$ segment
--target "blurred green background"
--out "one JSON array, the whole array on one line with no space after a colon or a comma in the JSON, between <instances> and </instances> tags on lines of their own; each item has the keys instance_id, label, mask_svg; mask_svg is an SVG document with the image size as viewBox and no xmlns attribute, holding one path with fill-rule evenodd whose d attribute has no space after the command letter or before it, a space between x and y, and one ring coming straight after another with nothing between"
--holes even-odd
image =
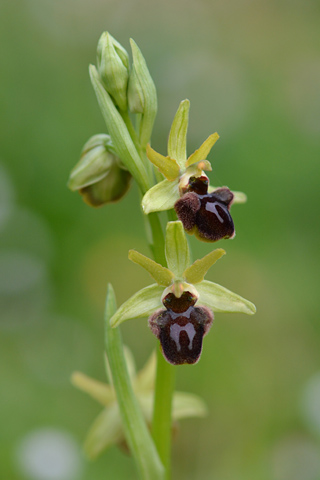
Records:
<instances>
[{"instance_id":1,"label":"blurred green background","mask_svg":"<svg viewBox=\"0 0 320 480\"><path fill-rule=\"evenodd\" d=\"M153 136L153 147L165 154L168 131L179 102L186 97L191 101L188 147L190 155L208 135L217 130L221 137L209 156L213 164L212 183L247 192L248 204L232 208L237 234L235 241L218 242L228 253L206 277L254 301L258 310L255 316L216 314L213 328L205 340L201 361L196 366L177 367L177 388L199 394L206 400L210 413L206 419L182 421L173 449L174 480L320 480L320 368L318 187L320 172L320 3L315 0L256 1L252 0L151 1L139 0L4 0L0 5L1 114L0 149L0 477L4 480L65 480L136 479L132 459L113 447L92 464L81 457L81 446L89 426L101 407L69 384L70 373L77 369L104 381L103 348L103 307L107 281L113 283L119 303L150 282L147 274L126 259L130 247L149 255L135 186L121 203L95 210L85 205L78 194L69 192L65 183L87 138L106 129L89 81L87 65L95 62L95 48L102 30L108 30L129 50L129 37L135 38L145 57L158 90L159 109ZM123 336L141 367L157 343L144 320L123 325ZM210 252L213 246L191 240L194 259Z\"/></svg>"}]
</instances>

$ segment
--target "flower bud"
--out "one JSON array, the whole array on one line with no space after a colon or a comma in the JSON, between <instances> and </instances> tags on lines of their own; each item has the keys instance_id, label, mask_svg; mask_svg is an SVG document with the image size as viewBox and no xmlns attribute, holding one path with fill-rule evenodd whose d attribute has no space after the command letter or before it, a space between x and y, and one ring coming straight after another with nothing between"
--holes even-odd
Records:
<instances>
[{"instance_id":1,"label":"flower bud","mask_svg":"<svg viewBox=\"0 0 320 480\"><path fill-rule=\"evenodd\" d=\"M90 138L83 148L80 160L71 172L68 184L68 187L73 191L78 190L87 204L97 207L107 203L115 201L121 198L127 191L130 185L131 175L125 168L118 157L113 153L111 140L109 136L104 134L99 134Z\"/></svg>"},{"instance_id":2,"label":"flower bud","mask_svg":"<svg viewBox=\"0 0 320 480\"><path fill-rule=\"evenodd\" d=\"M122 110L127 110L127 89L129 73L129 59L126 51L108 32L104 32L99 39L97 50L97 63L98 71L107 91L113 98L115 104Z\"/></svg>"}]
</instances>

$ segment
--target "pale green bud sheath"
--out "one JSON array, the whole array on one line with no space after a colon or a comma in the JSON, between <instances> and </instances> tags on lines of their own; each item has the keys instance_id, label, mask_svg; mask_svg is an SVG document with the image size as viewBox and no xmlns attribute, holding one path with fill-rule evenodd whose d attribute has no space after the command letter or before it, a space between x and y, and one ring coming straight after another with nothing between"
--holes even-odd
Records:
<instances>
[{"instance_id":1,"label":"pale green bud sheath","mask_svg":"<svg viewBox=\"0 0 320 480\"><path fill-rule=\"evenodd\" d=\"M139 138L142 149L145 149L150 140L151 135L157 111L157 100L156 89L145 60L140 50L134 41L130 39L133 58L132 74L129 83L129 92L130 96L129 101L129 106L133 107L133 111L137 112L141 111L142 115L139 132Z\"/></svg>"},{"instance_id":2,"label":"pale green bud sheath","mask_svg":"<svg viewBox=\"0 0 320 480\"><path fill-rule=\"evenodd\" d=\"M127 110L127 88L129 75L128 64L128 55L124 48L107 32L104 32L99 39L97 51L97 61L98 71L105 87L107 91L112 97L114 99L114 103L122 110Z\"/></svg>"},{"instance_id":3,"label":"pale green bud sheath","mask_svg":"<svg viewBox=\"0 0 320 480\"><path fill-rule=\"evenodd\" d=\"M144 164L136 149L132 139L121 115L115 106L110 96L103 86L101 78L95 66L90 65L89 69L91 81L102 113L116 153L137 182L143 194L151 187L151 180Z\"/></svg>"},{"instance_id":4,"label":"pale green bud sheath","mask_svg":"<svg viewBox=\"0 0 320 480\"><path fill-rule=\"evenodd\" d=\"M128 85L128 103L129 109L131 113L144 113L144 95L142 87L138 76L136 70L134 63L132 69L130 73Z\"/></svg>"}]
</instances>

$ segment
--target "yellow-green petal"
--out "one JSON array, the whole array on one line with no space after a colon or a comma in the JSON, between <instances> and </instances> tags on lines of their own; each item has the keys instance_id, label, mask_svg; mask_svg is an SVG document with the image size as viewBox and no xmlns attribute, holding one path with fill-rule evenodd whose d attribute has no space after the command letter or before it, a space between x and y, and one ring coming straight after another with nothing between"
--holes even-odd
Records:
<instances>
[{"instance_id":1,"label":"yellow-green petal","mask_svg":"<svg viewBox=\"0 0 320 480\"><path fill-rule=\"evenodd\" d=\"M176 161L172 158L164 156L157 152L148 144L146 149L146 153L148 158L160 171L169 181L172 181L179 177L180 169Z\"/></svg>"},{"instance_id":2,"label":"yellow-green petal","mask_svg":"<svg viewBox=\"0 0 320 480\"><path fill-rule=\"evenodd\" d=\"M201 259L196 260L193 264L186 269L183 275L185 279L188 283L195 284L202 282L207 272L216 262L219 259L226 253L223 249L219 248L211 252Z\"/></svg>"},{"instance_id":3,"label":"yellow-green petal","mask_svg":"<svg viewBox=\"0 0 320 480\"><path fill-rule=\"evenodd\" d=\"M147 191L142 200L142 204L143 212L146 214L157 211L169 210L173 208L176 201L180 198L179 189L179 181L178 179L171 182L165 179Z\"/></svg>"},{"instance_id":4,"label":"yellow-green petal","mask_svg":"<svg viewBox=\"0 0 320 480\"><path fill-rule=\"evenodd\" d=\"M189 157L186 163L186 167L187 167L202 160L205 160L210 152L211 149L216 142L219 138L218 132L214 132L216 133L210 135L198 149L191 155Z\"/></svg>"},{"instance_id":5,"label":"yellow-green petal","mask_svg":"<svg viewBox=\"0 0 320 480\"><path fill-rule=\"evenodd\" d=\"M114 390L110 386L106 384L96 380L80 372L73 372L71 379L71 384L89 395L96 400L101 404L105 406L109 405L111 402L115 401L115 394Z\"/></svg>"},{"instance_id":6,"label":"yellow-green petal","mask_svg":"<svg viewBox=\"0 0 320 480\"><path fill-rule=\"evenodd\" d=\"M180 103L179 107L175 115L170 131L168 141L168 156L176 160L181 169L185 169L186 155L186 139L188 126L189 112L190 103L188 98Z\"/></svg>"},{"instance_id":7,"label":"yellow-green petal","mask_svg":"<svg viewBox=\"0 0 320 480\"><path fill-rule=\"evenodd\" d=\"M173 274L168 268L164 267L158 263L142 254L134 250L130 250L128 256L129 260L139 265L145 269L154 279L158 284L166 287L170 285L174 278Z\"/></svg>"},{"instance_id":8,"label":"yellow-green petal","mask_svg":"<svg viewBox=\"0 0 320 480\"><path fill-rule=\"evenodd\" d=\"M198 305L203 305L208 307L215 312L231 312L238 313L253 314L256 312L256 308L253 303L221 286L212 282L204 280L197 285L197 290L200 296L199 295Z\"/></svg>"},{"instance_id":9,"label":"yellow-green petal","mask_svg":"<svg viewBox=\"0 0 320 480\"><path fill-rule=\"evenodd\" d=\"M163 288L157 284L153 284L139 291L124 303L121 306L111 318L109 323L114 328L123 322L130 319L143 318L148 317L158 309L163 306L161 302L161 296L163 292Z\"/></svg>"},{"instance_id":10,"label":"yellow-green petal","mask_svg":"<svg viewBox=\"0 0 320 480\"><path fill-rule=\"evenodd\" d=\"M190 264L190 253L188 244L181 221L175 221L173 222L168 222L166 230L165 252L167 261L168 267L174 274L177 279L183 278L183 273Z\"/></svg>"}]
</instances>

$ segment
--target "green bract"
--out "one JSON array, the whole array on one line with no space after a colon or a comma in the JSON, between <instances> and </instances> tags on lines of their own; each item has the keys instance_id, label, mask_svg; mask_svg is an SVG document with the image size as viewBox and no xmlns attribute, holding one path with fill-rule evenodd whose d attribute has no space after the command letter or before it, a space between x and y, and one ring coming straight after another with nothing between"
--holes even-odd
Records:
<instances>
[{"instance_id":1,"label":"green bract","mask_svg":"<svg viewBox=\"0 0 320 480\"><path fill-rule=\"evenodd\" d=\"M190 265L189 259L190 255L188 245L181 221L167 223L166 240L166 259L169 268L164 267L145 256L133 250L129 251L129 258L147 270L157 283L144 288L135 294L121 306L111 318L110 323L114 327L127 320L135 318L141 318L149 316L162 306L162 298L171 291L176 297L180 297L184 291L190 291L198 297L197 305L205 305L214 312L238 312L249 314L254 314L256 309L253 303L215 283L204 280L204 276L212 265L226 253L223 249L217 249Z\"/></svg>"},{"instance_id":2,"label":"green bract","mask_svg":"<svg viewBox=\"0 0 320 480\"><path fill-rule=\"evenodd\" d=\"M190 177L205 175L204 171L211 171L211 165L206 159L211 149L220 136L216 133L210 135L200 147L191 155L187 159L186 148L186 140L188 124L189 109L190 103L188 99L181 102L173 121L170 132L168 142L168 156L164 156L154 150L149 145L147 148L147 155L150 161L156 166L166 179L156 185L146 192L142 200L142 207L145 214L156 211L167 210L173 208L175 203L185 191ZM234 196L233 203L242 203L246 201L246 196L241 192L233 192ZM210 187L210 192L215 190L218 187Z\"/></svg>"}]
</instances>

